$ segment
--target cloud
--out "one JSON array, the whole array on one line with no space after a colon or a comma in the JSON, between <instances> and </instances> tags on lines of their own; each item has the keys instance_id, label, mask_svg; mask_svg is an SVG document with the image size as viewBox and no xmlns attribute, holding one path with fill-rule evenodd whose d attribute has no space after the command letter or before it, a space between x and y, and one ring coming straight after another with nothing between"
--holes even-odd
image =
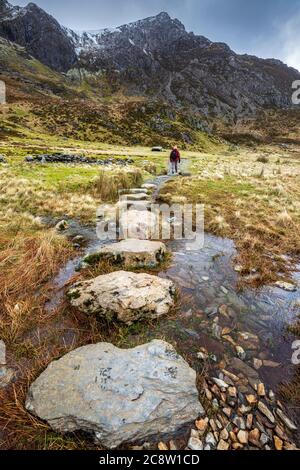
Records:
<instances>
[{"instance_id":1,"label":"cloud","mask_svg":"<svg viewBox=\"0 0 300 470\"><path fill-rule=\"evenodd\" d=\"M281 32L281 38L283 46L283 54L288 65L292 66L300 70L300 11L299 11L293 15L284 25Z\"/></svg>"}]
</instances>

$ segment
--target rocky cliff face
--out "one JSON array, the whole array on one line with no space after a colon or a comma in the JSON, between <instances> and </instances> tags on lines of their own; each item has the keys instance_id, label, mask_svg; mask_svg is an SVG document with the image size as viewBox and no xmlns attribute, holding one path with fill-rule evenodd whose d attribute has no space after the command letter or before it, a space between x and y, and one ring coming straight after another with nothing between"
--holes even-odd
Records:
<instances>
[{"instance_id":1,"label":"rocky cliff face","mask_svg":"<svg viewBox=\"0 0 300 470\"><path fill-rule=\"evenodd\" d=\"M33 3L29 3L25 8L15 7L11 5L5 0L0 0L0 36L18 44L26 47L27 51L43 63L58 71L66 71L75 64L77 58L74 49L74 47L64 28L61 27L57 21L43 10Z\"/></svg>"},{"instance_id":2,"label":"rocky cliff face","mask_svg":"<svg viewBox=\"0 0 300 470\"><path fill-rule=\"evenodd\" d=\"M277 60L264 60L251 56L235 54L226 44L212 42L205 38L186 31L184 26L177 20L171 19L167 12L160 15L133 23L116 29L73 36L73 42L78 54L80 66L92 71L118 71L121 83L126 83L133 93L145 93L163 98L177 106L187 106L206 115L234 117L254 114L257 109L268 107L286 108L291 105L291 83L300 77L300 73Z\"/></svg>"},{"instance_id":3,"label":"rocky cliff face","mask_svg":"<svg viewBox=\"0 0 300 470\"><path fill-rule=\"evenodd\" d=\"M148 96L155 99L164 100L176 107L186 108L206 116L233 119L254 114L259 110L267 108L287 108L291 106L292 82L300 79L300 73L276 60L265 60L252 56L235 54L225 43L214 43L203 37L187 32L182 24L165 13L117 28L91 32L77 33L61 26L50 16L32 3L24 8L12 7L4 0L0 1L0 36L25 46L28 52L45 64L59 71L69 71L69 75L80 77L93 74L105 76L109 81L112 77L127 94Z\"/></svg>"}]
</instances>

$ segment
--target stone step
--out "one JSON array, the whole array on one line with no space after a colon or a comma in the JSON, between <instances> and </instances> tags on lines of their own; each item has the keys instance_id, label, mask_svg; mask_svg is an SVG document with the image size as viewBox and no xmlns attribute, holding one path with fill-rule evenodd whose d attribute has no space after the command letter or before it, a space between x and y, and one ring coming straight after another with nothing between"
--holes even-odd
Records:
<instances>
[{"instance_id":1,"label":"stone step","mask_svg":"<svg viewBox=\"0 0 300 470\"><path fill-rule=\"evenodd\" d=\"M120 234L121 238L126 239L132 239L149 240L152 238L156 239L160 237L152 237L156 232L158 226L159 220L157 214L147 211L131 210L121 215L119 220L120 230Z\"/></svg>"},{"instance_id":2,"label":"stone step","mask_svg":"<svg viewBox=\"0 0 300 470\"><path fill-rule=\"evenodd\" d=\"M143 192L145 193L131 194L122 194L121 197L129 201L139 201L148 200L150 197L147 193Z\"/></svg>"},{"instance_id":3,"label":"stone step","mask_svg":"<svg viewBox=\"0 0 300 470\"><path fill-rule=\"evenodd\" d=\"M124 444L139 442L148 442L153 436L173 435L205 413L199 401L196 383L196 373L169 343L157 340L132 349L120 349L109 343L101 343L85 346L68 353L60 359L52 362L30 387L26 401L26 409L50 425L55 432L68 433L81 430L90 433L99 444L107 448L112 449Z\"/></svg>"},{"instance_id":4,"label":"stone step","mask_svg":"<svg viewBox=\"0 0 300 470\"><path fill-rule=\"evenodd\" d=\"M125 240L118 243L114 243L103 247L99 250L86 256L83 261L84 263L92 265L104 259L116 264L129 267L145 267L152 268L157 266L163 259L166 253L166 247L163 243L154 241L134 239L128 239L130 240Z\"/></svg>"},{"instance_id":5,"label":"stone step","mask_svg":"<svg viewBox=\"0 0 300 470\"><path fill-rule=\"evenodd\" d=\"M139 274L131 272L122 271L118 271L105 275L101 275L94 279L77 283L69 290L68 295L71 305L75 307L83 313L97 315L105 318L109 320L115 319L129 325L138 320L149 320L158 318L168 313L174 305L175 290L175 286L172 281L147 274Z\"/></svg>"},{"instance_id":6,"label":"stone step","mask_svg":"<svg viewBox=\"0 0 300 470\"><path fill-rule=\"evenodd\" d=\"M135 201L121 200L116 204L116 208L120 211L129 210L134 210L142 212L151 210L152 202L153 201Z\"/></svg>"},{"instance_id":7,"label":"stone step","mask_svg":"<svg viewBox=\"0 0 300 470\"><path fill-rule=\"evenodd\" d=\"M128 194L143 194L148 193L147 188L132 188L130 189L124 189L119 191L120 196L121 195Z\"/></svg>"},{"instance_id":8,"label":"stone step","mask_svg":"<svg viewBox=\"0 0 300 470\"><path fill-rule=\"evenodd\" d=\"M146 190L152 191L156 189L157 189L157 185L153 183L154 184L150 183L146 183L143 185L142 186L143 189L148 189Z\"/></svg>"}]
</instances>

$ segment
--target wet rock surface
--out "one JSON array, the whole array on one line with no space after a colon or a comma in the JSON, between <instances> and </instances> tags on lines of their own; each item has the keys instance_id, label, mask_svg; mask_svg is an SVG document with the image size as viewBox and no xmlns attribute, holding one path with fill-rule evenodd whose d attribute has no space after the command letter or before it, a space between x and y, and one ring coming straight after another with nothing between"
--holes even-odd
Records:
<instances>
[{"instance_id":1,"label":"wet rock surface","mask_svg":"<svg viewBox=\"0 0 300 470\"><path fill-rule=\"evenodd\" d=\"M236 54L227 44L214 42L202 36L188 32L179 20L171 18L166 12L112 29L92 32L76 32L62 26L50 15L33 3L29 3L25 8L15 7L4 1L0 17L0 36L25 47L24 53L32 55L43 63L55 70L69 73L70 77L81 78L82 70L93 77L105 69L108 81L117 74L126 94L134 91L136 95L147 95L169 104L171 108L168 112L170 121L175 120L177 107L190 108L195 111L192 117L192 128L211 133L211 126L206 119L199 119L197 113L207 116L217 116L223 119L253 115L259 110L272 107L282 108L291 107L290 83L299 79L299 71L288 67L278 60L270 59L263 60L253 56ZM159 115L152 118L151 127L159 133L168 130L169 124ZM194 142L190 132L180 132L180 138L187 143ZM284 76L285 80L277 79ZM218 89L218 94L212 91Z\"/></svg>"},{"instance_id":2,"label":"wet rock surface","mask_svg":"<svg viewBox=\"0 0 300 470\"><path fill-rule=\"evenodd\" d=\"M234 376L226 370L215 369L214 373L219 377L209 378L203 381L202 397L207 416L195 421L194 426L191 430L187 446L190 450L216 450L220 451L235 450L298 450L293 440L297 427L282 411L280 402L275 399L273 392L269 389L262 399L258 394L257 390L251 386L245 375ZM252 391L250 396L242 392L246 382ZM170 450L170 445L166 441L165 446ZM235 386L231 385L234 381Z\"/></svg>"},{"instance_id":3,"label":"wet rock surface","mask_svg":"<svg viewBox=\"0 0 300 470\"><path fill-rule=\"evenodd\" d=\"M114 448L124 443L132 443L176 432L202 415L204 411L199 401L196 385L196 374L176 352L172 346L162 341L155 341L133 349L121 350L108 343L101 343L80 348L68 354L59 360L52 362L31 386L26 401L26 408L51 426L56 432L70 432L81 430L92 433L96 441L108 448Z\"/></svg>"}]
</instances>

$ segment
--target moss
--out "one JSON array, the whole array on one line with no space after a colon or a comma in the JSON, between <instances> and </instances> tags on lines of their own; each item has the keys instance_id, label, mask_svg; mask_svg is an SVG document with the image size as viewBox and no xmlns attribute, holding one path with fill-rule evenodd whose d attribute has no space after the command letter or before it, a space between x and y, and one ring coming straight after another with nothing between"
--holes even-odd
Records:
<instances>
[{"instance_id":1,"label":"moss","mask_svg":"<svg viewBox=\"0 0 300 470\"><path fill-rule=\"evenodd\" d=\"M69 300L76 300L80 298L81 297L81 293L78 290L74 289L75 290L68 291L67 294L66 294Z\"/></svg>"}]
</instances>

